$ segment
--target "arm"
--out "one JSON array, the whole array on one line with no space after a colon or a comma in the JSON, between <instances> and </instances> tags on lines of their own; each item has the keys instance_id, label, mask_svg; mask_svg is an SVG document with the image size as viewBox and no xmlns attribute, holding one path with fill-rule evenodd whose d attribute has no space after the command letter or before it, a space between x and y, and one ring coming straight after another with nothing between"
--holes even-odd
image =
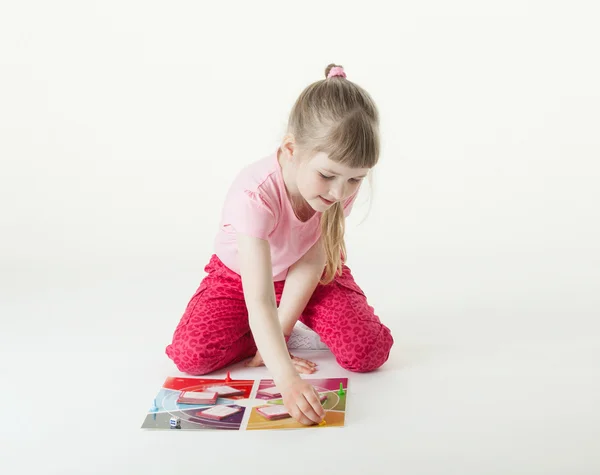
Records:
<instances>
[{"instance_id":1,"label":"arm","mask_svg":"<svg viewBox=\"0 0 600 475\"><path fill-rule=\"evenodd\" d=\"M285 407L294 418L303 424L319 423L325 415L316 390L310 383L301 379L293 365L282 332L282 328L279 321L272 277L272 269L269 244L267 240L238 233L237 235L240 270L245 301L248 309L250 327L260 353L267 367L272 373L276 386L280 389Z\"/></svg>"},{"instance_id":2,"label":"arm","mask_svg":"<svg viewBox=\"0 0 600 475\"><path fill-rule=\"evenodd\" d=\"M266 365L271 372L277 385L298 377L297 373L292 363L283 335L281 325L279 321L272 277L272 271L269 241L244 234L238 233L237 238L241 277L245 301L248 311L250 327L258 349Z\"/></svg>"},{"instance_id":3,"label":"arm","mask_svg":"<svg viewBox=\"0 0 600 475\"><path fill-rule=\"evenodd\" d=\"M321 239L319 239L306 254L290 267L287 274L282 295L279 306L278 313L284 335L289 336L292 332L294 325L305 308L321 278L326 262L326 255L322 245Z\"/></svg>"}]
</instances>

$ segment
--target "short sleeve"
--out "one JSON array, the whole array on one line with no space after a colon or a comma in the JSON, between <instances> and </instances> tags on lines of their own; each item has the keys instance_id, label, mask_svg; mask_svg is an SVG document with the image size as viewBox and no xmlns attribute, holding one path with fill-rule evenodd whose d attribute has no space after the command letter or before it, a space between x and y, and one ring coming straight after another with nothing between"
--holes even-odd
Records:
<instances>
[{"instance_id":1,"label":"short sleeve","mask_svg":"<svg viewBox=\"0 0 600 475\"><path fill-rule=\"evenodd\" d=\"M250 235L258 238L267 240L269 236L275 228L276 220L274 212L268 204L259 193L244 189L229 196L224 217L224 225L230 225L237 232Z\"/></svg>"}]
</instances>

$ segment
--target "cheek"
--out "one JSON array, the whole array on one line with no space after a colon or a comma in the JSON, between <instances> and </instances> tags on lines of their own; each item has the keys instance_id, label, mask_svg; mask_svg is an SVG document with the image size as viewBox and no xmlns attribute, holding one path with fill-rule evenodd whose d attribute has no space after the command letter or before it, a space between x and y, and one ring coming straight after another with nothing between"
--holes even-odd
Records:
<instances>
[{"instance_id":1,"label":"cheek","mask_svg":"<svg viewBox=\"0 0 600 475\"><path fill-rule=\"evenodd\" d=\"M315 190L316 194L321 195L327 194L329 189L329 183L326 181L318 178L313 181L313 189Z\"/></svg>"},{"instance_id":2,"label":"cheek","mask_svg":"<svg viewBox=\"0 0 600 475\"><path fill-rule=\"evenodd\" d=\"M310 176L309 177L305 177L304 182L304 188L307 193L313 195L318 195L323 194L323 191L327 189L326 183L318 178L319 177Z\"/></svg>"}]
</instances>

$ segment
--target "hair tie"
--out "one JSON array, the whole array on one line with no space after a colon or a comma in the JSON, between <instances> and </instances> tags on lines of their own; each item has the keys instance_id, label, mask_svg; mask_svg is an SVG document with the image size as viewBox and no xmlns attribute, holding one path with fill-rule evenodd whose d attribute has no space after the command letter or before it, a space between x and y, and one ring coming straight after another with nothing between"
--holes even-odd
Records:
<instances>
[{"instance_id":1,"label":"hair tie","mask_svg":"<svg viewBox=\"0 0 600 475\"><path fill-rule=\"evenodd\" d=\"M343 67L336 66L336 67L331 68L331 69L327 77L327 79L334 77L339 76L346 78L346 74L344 71Z\"/></svg>"}]
</instances>

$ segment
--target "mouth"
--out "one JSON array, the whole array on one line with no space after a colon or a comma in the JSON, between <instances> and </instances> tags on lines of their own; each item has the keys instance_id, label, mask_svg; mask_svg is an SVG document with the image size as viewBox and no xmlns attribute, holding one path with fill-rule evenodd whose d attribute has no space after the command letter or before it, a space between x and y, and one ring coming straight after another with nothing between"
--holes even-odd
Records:
<instances>
[{"instance_id":1,"label":"mouth","mask_svg":"<svg viewBox=\"0 0 600 475\"><path fill-rule=\"evenodd\" d=\"M320 196L318 197L326 204L330 205L334 203L333 201L326 200L326 199Z\"/></svg>"}]
</instances>

